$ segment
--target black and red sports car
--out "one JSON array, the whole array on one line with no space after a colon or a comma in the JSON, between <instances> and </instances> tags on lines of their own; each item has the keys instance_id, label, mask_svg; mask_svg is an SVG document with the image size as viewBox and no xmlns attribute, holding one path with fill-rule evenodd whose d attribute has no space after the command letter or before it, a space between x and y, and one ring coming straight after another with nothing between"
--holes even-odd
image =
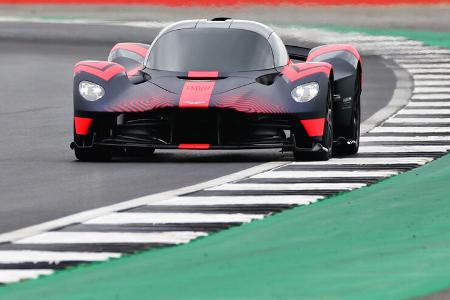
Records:
<instances>
[{"instance_id":1,"label":"black and red sports car","mask_svg":"<svg viewBox=\"0 0 450 300\"><path fill-rule=\"evenodd\" d=\"M193 20L178 22L163 29L150 45L139 43L120 43L113 47L107 61L81 61L74 68L74 141L71 145L78 159L90 161L110 159L112 151L119 150L134 154L151 154L156 149L246 149L279 148L292 151L296 160L310 159L327 160L332 155L333 145L345 153L357 153L359 145L361 77L361 60L358 51L350 45L341 44L320 46L312 49L285 45L276 33L268 27L256 22L223 18L209 20Z\"/></svg>"}]
</instances>

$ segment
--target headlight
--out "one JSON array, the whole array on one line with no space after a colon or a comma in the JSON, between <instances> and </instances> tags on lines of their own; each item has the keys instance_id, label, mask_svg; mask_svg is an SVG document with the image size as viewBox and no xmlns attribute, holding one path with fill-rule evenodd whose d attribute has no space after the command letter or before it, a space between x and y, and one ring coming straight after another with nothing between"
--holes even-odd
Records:
<instances>
[{"instance_id":1,"label":"headlight","mask_svg":"<svg viewBox=\"0 0 450 300\"><path fill-rule=\"evenodd\" d=\"M91 82L87 81L81 81L79 85L79 92L80 94L85 100L90 101L96 101L103 97L105 93L104 89L101 86Z\"/></svg>"},{"instance_id":2,"label":"headlight","mask_svg":"<svg viewBox=\"0 0 450 300\"><path fill-rule=\"evenodd\" d=\"M302 102L307 102L313 99L318 95L319 91L319 84L316 82L313 82L304 84L298 86L292 90L291 94L293 99L297 102L304 103Z\"/></svg>"}]
</instances>

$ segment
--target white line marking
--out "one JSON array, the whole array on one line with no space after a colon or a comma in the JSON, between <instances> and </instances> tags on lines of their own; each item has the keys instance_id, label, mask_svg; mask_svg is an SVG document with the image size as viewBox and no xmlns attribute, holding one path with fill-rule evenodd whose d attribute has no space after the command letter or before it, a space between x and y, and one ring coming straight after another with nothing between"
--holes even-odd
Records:
<instances>
[{"instance_id":1,"label":"white line marking","mask_svg":"<svg viewBox=\"0 0 450 300\"><path fill-rule=\"evenodd\" d=\"M450 125L450 118L399 118L395 117L397 118L392 118L388 120L385 124L394 123L406 124L421 123L427 124L438 123L449 123L449 127Z\"/></svg>"},{"instance_id":2,"label":"white line marking","mask_svg":"<svg viewBox=\"0 0 450 300\"><path fill-rule=\"evenodd\" d=\"M397 58L395 61L398 63L402 64L406 64L413 63L422 65L423 64L446 63L450 63L450 57L446 56L441 56L443 57L431 58L422 58L421 60L415 59L411 59L409 58L405 59Z\"/></svg>"},{"instance_id":3,"label":"white line marking","mask_svg":"<svg viewBox=\"0 0 450 300\"><path fill-rule=\"evenodd\" d=\"M411 68L407 71L413 74L438 74L442 73L446 74L450 73L450 69L440 68L434 68L430 69L426 68Z\"/></svg>"},{"instance_id":4,"label":"white line marking","mask_svg":"<svg viewBox=\"0 0 450 300\"><path fill-rule=\"evenodd\" d=\"M313 203L323 198L323 196L297 195L286 195L282 196L276 195L271 196L203 196L194 197L194 196L177 197L153 204L149 205L221 205L262 205L289 204L287 205L295 204L300 205Z\"/></svg>"},{"instance_id":5,"label":"white line marking","mask_svg":"<svg viewBox=\"0 0 450 300\"><path fill-rule=\"evenodd\" d=\"M439 87L446 86L450 86L450 80L420 80L416 79L414 82L415 86L418 87L429 87L434 86ZM437 91L431 91L434 93Z\"/></svg>"},{"instance_id":6,"label":"white line marking","mask_svg":"<svg viewBox=\"0 0 450 300\"><path fill-rule=\"evenodd\" d=\"M397 153L418 152L445 152L450 149L450 145L446 146L438 146L425 145L421 146L364 146L360 148L359 152L362 153Z\"/></svg>"},{"instance_id":7,"label":"white line marking","mask_svg":"<svg viewBox=\"0 0 450 300\"><path fill-rule=\"evenodd\" d=\"M450 93L450 88L446 87L415 87L413 91L415 93Z\"/></svg>"},{"instance_id":8,"label":"white line marking","mask_svg":"<svg viewBox=\"0 0 450 300\"><path fill-rule=\"evenodd\" d=\"M450 102L437 102L427 101L425 102L411 102L406 106L409 107L450 107Z\"/></svg>"},{"instance_id":9,"label":"white line marking","mask_svg":"<svg viewBox=\"0 0 450 300\"><path fill-rule=\"evenodd\" d=\"M413 75L413 78L416 80L434 80L432 79L441 80L450 80L450 75L445 75L441 74L437 75L429 74L416 74L418 75Z\"/></svg>"},{"instance_id":10,"label":"white line marking","mask_svg":"<svg viewBox=\"0 0 450 300\"><path fill-rule=\"evenodd\" d=\"M54 272L53 270L45 269L38 269L28 270L20 269L18 270L12 269L8 270L0 270L0 283L6 284L15 282L20 281L26 279L35 279L40 276L43 275L49 275L53 273Z\"/></svg>"},{"instance_id":11,"label":"white line marking","mask_svg":"<svg viewBox=\"0 0 450 300\"><path fill-rule=\"evenodd\" d=\"M393 164L417 164L422 165L433 160L433 158L429 157L396 157L392 158L388 157L376 157L372 158L356 157L349 157L347 158L334 158L328 161L302 162L292 162L291 165L296 165L300 166L305 165L319 165L325 167L329 165L375 165L382 164L386 165ZM371 137L374 138L386 138L384 137Z\"/></svg>"},{"instance_id":12,"label":"white line marking","mask_svg":"<svg viewBox=\"0 0 450 300\"><path fill-rule=\"evenodd\" d=\"M75 243L86 244L121 243L158 243L177 244L186 243L193 239L202 236L207 236L207 232L187 232L157 232L147 233L125 232L46 232L16 241L15 244L71 244Z\"/></svg>"},{"instance_id":13,"label":"white line marking","mask_svg":"<svg viewBox=\"0 0 450 300\"><path fill-rule=\"evenodd\" d=\"M450 100L450 95L448 94L439 94L433 93L431 94L417 94L413 95L411 99L414 100Z\"/></svg>"},{"instance_id":14,"label":"white line marking","mask_svg":"<svg viewBox=\"0 0 450 300\"><path fill-rule=\"evenodd\" d=\"M434 68L437 66L440 68L450 68L450 64L443 63L435 64L421 64L413 63L415 64L400 63L401 66L407 69L412 68Z\"/></svg>"},{"instance_id":15,"label":"white line marking","mask_svg":"<svg viewBox=\"0 0 450 300\"><path fill-rule=\"evenodd\" d=\"M407 109L407 108L400 111L399 111L398 115L417 115L430 115L437 114L435 115L446 114L450 114L450 109Z\"/></svg>"},{"instance_id":16,"label":"white line marking","mask_svg":"<svg viewBox=\"0 0 450 300\"><path fill-rule=\"evenodd\" d=\"M446 133L450 132L450 127L376 127L378 128L374 128L371 132L377 133Z\"/></svg>"},{"instance_id":17,"label":"white line marking","mask_svg":"<svg viewBox=\"0 0 450 300\"><path fill-rule=\"evenodd\" d=\"M6 264L19 263L25 263L29 262L32 263L43 262L56 263L64 261L102 261L107 260L111 258L117 258L122 255L119 253L101 252L97 253L85 252L67 252L45 251L23 250L0 250L0 263Z\"/></svg>"},{"instance_id":18,"label":"white line marking","mask_svg":"<svg viewBox=\"0 0 450 300\"><path fill-rule=\"evenodd\" d=\"M241 223L247 223L255 219L260 219L264 218L264 214L214 214L192 213L114 213L103 216L85 222L85 224L140 224L138 223L147 224L191 223L232 223L236 222Z\"/></svg>"},{"instance_id":19,"label":"white line marking","mask_svg":"<svg viewBox=\"0 0 450 300\"><path fill-rule=\"evenodd\" d=\"M450 141L450 136L361 136L360 139L361 142L376 141L420 141L418 142L425 141Z\"/></svg>"},{"instance_id":20,"label":"white line marking","mask_svg":"<svg viewBox=\"0 0 450 300\"><path fill-rule=\"evenodd\" d=\"M252 178L316 178L341 178L364 177L373 177L380 178L395 175L399 172L392 170L386 170L381 171L377 170L373 171L362 171L358 170L352 171L333 171L329 170L307 171L300 171L270 171L258 174L251 177Z\"/></svg>"},{"instance_id":21,"label":"white line marking","mask_svg":"<svg viewBox=\"0 0 450 300\"><path fill-rule=\"evenodd\" d=\"M262 184L252 183L244 183L226 184L215 187L209 188L206 190L213 191L233 191L256 190L275 190L279 191L306 190L349 190L362 187L366 185L366 183L329 183L326 182L322 183L294 183L284 184L282 183L276 184L260 183Z\"/></svg>"},{"instance_id":22,"label":"white line marking","mask_svg":"<svg viewBox=\"0 0 450 300\"><path fill-rule=\"evenodd\" d=\"M385 124L393 123L398 124L408 124L421 123L425 124L444 123L449 123L449 127L450 125L450 118L403 118L393 118L388 120Z\"/></svg>"}]
</instances>

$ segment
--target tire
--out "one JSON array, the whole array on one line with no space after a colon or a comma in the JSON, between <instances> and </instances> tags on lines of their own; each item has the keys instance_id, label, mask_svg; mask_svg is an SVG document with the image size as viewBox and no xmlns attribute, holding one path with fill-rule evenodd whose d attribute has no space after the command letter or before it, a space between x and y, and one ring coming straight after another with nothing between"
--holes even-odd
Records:
<instances>
[{"instance_id":1,"label":"tire","mask_svg":"<svg viewBox=\"0 0 450 300\"><path fill-rule=\"evenodd\" d=\"M76 158L81 161L92 162L103 162L110 161L112 157L110 152L106 149L100 148L93 146L95 147L89 148L79 148L75 147L75 150L74 148Z\"/></svg>"},{"instance_id":2,"label":"tire","mask_svg":"<svg viewBox=\"0 0 450 300\"><path fill-rule=\"evenodd\" d=\"M355 85L355 90L354 103L352 113L352 122L346 131L350 133L346 138L348 140L354 142L350 143L344 143L339 146L339 153L349 155L358 153L360 142L360 127L361 113L360 100L361 88L360 84L361 80L361 75L359 72Z\"/></svg>"},{"instance_id":3,"label":"tire","mask_svg":"<svg viewBox=\"0 0 450 300\"><path fill-rule=\"evenodd\" d=\"M324 133L322 141L322 145L328 150L321 150L314 152L309 152L299 151L294 149L293 153L295 161L325 161L329 160L332 156L333 150L333 140L334 142L333 134L334 130L333 129L333 122L334 118L333 113L332 90L333 89L329 88L325 124Z\"/></svg>"}]
</instances>

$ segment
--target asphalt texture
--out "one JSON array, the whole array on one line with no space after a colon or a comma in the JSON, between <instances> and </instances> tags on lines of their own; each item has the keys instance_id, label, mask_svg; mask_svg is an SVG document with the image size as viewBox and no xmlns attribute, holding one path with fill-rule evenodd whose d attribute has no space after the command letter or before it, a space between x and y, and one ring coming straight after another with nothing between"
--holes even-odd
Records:
<instances>
[{"instance_id":1,"label":"asphalt texture","mask_svg":"<svg viewBox=\"0 0 450 300\"><path fill-rule=\"evenodd\" d=\"M87 42L22 40L0 39L0 132L0 233L51 220L85 210L112 204L138 197L194 184L228 174L265 162L277 160L293 160L291 155L274 150L240 151L158 151L154 157L148 160L126 158L110 163L84 163L76 161L68 146L72 138L72 67L78 60L91 59L104 60L113 44L106 41L99 43ZM366 119L389 102L395 87L395 76L380 57L366 55L363 59L365 84L362 99L362 120ZM148 30L148 41L152 40L157 31Z\"/></svg>"}]
</instances>

